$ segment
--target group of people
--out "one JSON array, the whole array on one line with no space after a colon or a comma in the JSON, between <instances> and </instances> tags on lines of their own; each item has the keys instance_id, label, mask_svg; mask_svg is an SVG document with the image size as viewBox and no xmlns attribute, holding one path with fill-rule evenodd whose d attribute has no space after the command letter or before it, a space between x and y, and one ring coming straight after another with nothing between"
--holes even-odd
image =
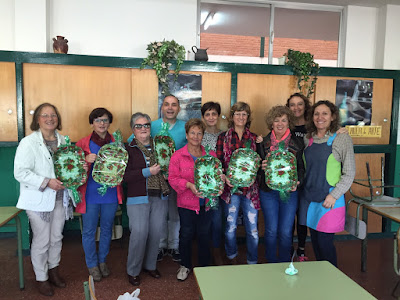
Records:
<instances>
[{"instance_id":1,"label":"group of people","mask_svg":"<svg viewBox=\"0 0 400 300\"><path fill-rule=\"evenodd\" d=\"M308 260L305 254L305 241L309 227L316 260L327 260L337 267L336 251L333 241L335 232L344 230L345 209L344 194L349 188L356 173L352 141L347 132L339 129L340 120L337 107L329 101L319 101L312 106L306 97L297 93L290 96L285 106L275 106L267 114L265 120L270 133L262 139L249 130L252 118L250 105L239 101L231 107L228 118L228 131L222 131L217 127L222 108L215 102L206 102L201 109L202 119L190 119L186 123L176 118L180 110L179 100L173 95L165 96L161 108L162 118L152 121L147 114L139 112L133 114L130 123L132 134L126 147L129 156L123 181L126 186L125 198L121 185L110 189L102 196L97 191L99 184L94 181L91 173L100 148L114 140L108 131L114 117L106 108L96 108L89 114L89 123L93 130L90 135L79 140L76 145L84 149L88 178L79 189L83 199L75 208L83 217L82 242L87 267L95 282L111 274L106 262L110 246L113 222L118 205L125 199L129 221L130 236L127 263L128 280L132 285L139 286L141 271L155 278L161 277L156 264L167 254L180 264L176 278L184 282L192 269L192 244L195 236L197 240L198 265L223 264L222 249L223 227L226 258L230 264L238 264L238 251L236 237L237 221L241 207L246 232L247 264L258 263L258 211L262 209L265 226L265 256L268 262L288 262L292 258L294 225L297 213L298 261ZM17 207L27 211L33 234L31 249L32 263L40 293L49 296L54 295L53 286L62 288L67 285L57 270L60 262L64 222L72 216L72 207L68 192L60 181L55 178L52 156L57 147L66 141L58 132L61 128L61 117L55 105L43 102L34 112L31 127L33 133L21 140L15 158L14 176L20 183L21 190ZM251 186L240 188L238 192L231 194L232 185L225 175L220 176L226 185L215 209L208 209L208 200L196 188L194 180L195 160L205 154L205 145L211 149L210 154L221 161L224 175L227 171L233 151L248 146L260 155L262 163L255 182ZM270 188L265 182L266 156L282 145L297 158L297 187L290 191L288 199L281 199L279 192ZM168 176L163 175L155 153L153 138L161 129L162 123L169 123L169 132L175 143L176 150L170 160ZM96 250L96 230L100 222L99 246Z\"/></svg>"}]
</instances>

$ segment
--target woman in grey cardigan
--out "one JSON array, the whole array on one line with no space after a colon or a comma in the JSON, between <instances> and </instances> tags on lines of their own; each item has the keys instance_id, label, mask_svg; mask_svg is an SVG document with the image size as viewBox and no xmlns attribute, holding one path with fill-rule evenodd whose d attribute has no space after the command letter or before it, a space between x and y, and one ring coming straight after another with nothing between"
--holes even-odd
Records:
<instances>
[{"instance_id":1,"label":"woman in grey cardigan","mask_svg":"<svg viewBox=\"0 0 400 300\"><path fill-rule=\"evenodd\" d=\"M305 139L305 145L304 156L306 169L304 189L301 199L299 216L301 225L306 225L310 228L312 243L317 260L326 260L337 266L336 250L333 242L335 233L343 231L345 223L345 203L344 194L351 187L355 174L355 160L352 139L348 134L336 134L340 123L338 108L331 102L325 100L318 102L312 106L307 126L308 133Z\"/></svg>"}]
</instances>

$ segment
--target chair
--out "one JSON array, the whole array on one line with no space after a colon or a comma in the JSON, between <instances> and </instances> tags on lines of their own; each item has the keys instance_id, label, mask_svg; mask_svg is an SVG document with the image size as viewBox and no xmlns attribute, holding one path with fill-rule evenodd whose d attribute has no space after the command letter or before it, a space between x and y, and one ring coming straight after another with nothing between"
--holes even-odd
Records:
<instances>
[{"instance_id":1,"label":"chair","mask_svg":"<svg viewBox=\"0 0 400 300\"><path fill-rule=\"evenodd\" d=\"M112 240L122 238L123 233L122 220L122 210L120 205L119 204L115 215L116 222L115 220L112 233ZM78 213L79 212L74 212L73 214L74 218L78 217L80 226L81 234L83 229L82 214ZM98 227L96 233L96 241L99 241L100 233L100 227Z\"/></svg>"},{"instance_id":2,"label":"chair","mask_svg":"<svg viewBox=\"0 0 400 300\"><path fill-rule=\"evenodd\" d=\"M85 296L85 300L97 300L96 296L95 295L95 290L93 278L90 274L89 277L89 279L83 283Z\"/></svg>"},{"instance_id":3,"label":"chair","mask_svg":"<svg viewBox=\"0 0 400 300\"><path fill-rule=\"evenodd\" d=\"M364 187L368 188L369 192L369 196L368 197L357 195L350 187L349 191L353 198L347 202L347 211L351 202L357 203L356 214L356 218L353 217L347 214L346 217L346 231L361 239L365 239L367 230L366 225L364 221L360 219L360 208L365 205L380 207L390 206L391 207L396 206L400 206L400 199L384 195L385 188L389 188L400 187L399 185L385 185L384 178L384 159L382 156L381 161L381 179L371 179L370 168L369 164L370 163L366 162L367 179L354 179L353 183ZM377 188L382 190L377 192L374 196L373 190ZM372 184L377 181L380 182L380 185L374 185ZM368 184L364 184L364 182L368 182Z\"/></svg>"}]
</instances>

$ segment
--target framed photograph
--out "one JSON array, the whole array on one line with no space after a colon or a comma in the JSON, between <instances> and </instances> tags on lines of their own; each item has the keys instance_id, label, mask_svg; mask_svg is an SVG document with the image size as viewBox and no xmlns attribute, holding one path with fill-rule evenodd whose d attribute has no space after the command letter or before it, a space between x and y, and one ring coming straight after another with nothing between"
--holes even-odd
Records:
<instances>
[{"instance_id":1,"label":"framed photograph","mask_svg":"<svg viewBox=\"0 0 400 300\"><path fill-rule=\"evenodd\" d=\"M366 125L371 125L372 111L373 87L373 81L369 80L337 80L336 95L336 99L335 103L339 110L341 121L341 126L352 125L357 125L361 126Z\"/></svg>"},{"instance_id":2,"label":"framed photograph","mask_svg":"<svg viewBox=\"0 0 400 300\"><path fill-rule=\"evenodd\" d=\"M170 93L177 97L179 100L181 109L177 117L177 118L186 122L187 121L192 118L201 118L202 87L202 75L184 74L180 74L175 81L175 74L168 74L168 80ZM164 96L161 92L161 87L159 84L159 89L158 93L159 97L158 102L158 113L160 119L161 117L161 107Z\"/></svg>"}]
</instances>

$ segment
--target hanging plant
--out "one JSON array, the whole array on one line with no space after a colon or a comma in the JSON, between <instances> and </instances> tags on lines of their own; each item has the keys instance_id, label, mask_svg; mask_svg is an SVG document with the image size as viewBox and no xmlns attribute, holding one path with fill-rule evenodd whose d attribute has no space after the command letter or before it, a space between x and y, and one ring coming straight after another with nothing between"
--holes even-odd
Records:
<instances>
[{"instance_id":1,"label":"hanging plant","mask_svg":"<svg viewBox=\"0 0 400 300\"><path fill-rule=\"evenodd\" d=\"M307 96L309 98L315 91L315 85L320 69L319 64L314 62L314 55L307 52L296 51L289 48L286 55L287 57L286 65L292 66L292 70L295 76L297 76L297 86L300 92Z\"/></svg>"},{"instance_id":2,"label":"hanging plant","mask_svg":"<svg viewBox=\"0 0 400 300\"><path fill-rule=\"evenodd\" d=\"M147 66L151 67L156 70L157 77L160 84L162 88L162 93L167 96L169 93L168 81L167 76L172 65L171 60L176 59L175 81L180 71L180 69L185 57L185 48L181 45L175 42L174 40L168 41L164 40L160 42L153 42L147 45L148 56L144 59L140 68L141 69Z\"/></svg>"}]
</instances>

